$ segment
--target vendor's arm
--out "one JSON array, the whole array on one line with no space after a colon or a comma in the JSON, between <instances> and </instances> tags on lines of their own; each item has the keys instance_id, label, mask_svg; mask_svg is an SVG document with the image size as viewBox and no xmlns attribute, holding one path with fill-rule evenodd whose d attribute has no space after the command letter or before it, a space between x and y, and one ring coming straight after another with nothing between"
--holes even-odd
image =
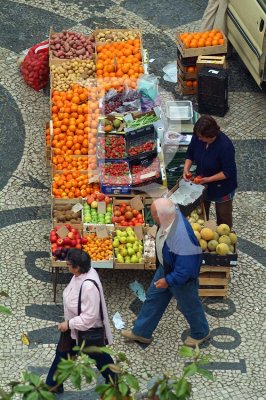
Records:
<instances>
[{"instance_id":1,"label":"vendor's arm","mask_svg":"<svg viewBox=\"0 0 266 400\"><path fill-rule=\"evenodd\" d=\"M188 177L187 179L187 175L188 175L193 162L191 159L186 159L185 162L183 172L183 178L185 181L189 181Z\"/></svg>"},{"instance_id":2,"label":"vendor's arm","mask_svg":"<svg viewBox=\"0 0 266 400\"><path fill-rule=\"evenodd\" d=\"M217 181L221 181L222 180L227 179L227 178L223 172L222 171L218 173L209 177L205 177L201 178L200 183L202 184L209 183Z\"/></svg>"}]
</instances>

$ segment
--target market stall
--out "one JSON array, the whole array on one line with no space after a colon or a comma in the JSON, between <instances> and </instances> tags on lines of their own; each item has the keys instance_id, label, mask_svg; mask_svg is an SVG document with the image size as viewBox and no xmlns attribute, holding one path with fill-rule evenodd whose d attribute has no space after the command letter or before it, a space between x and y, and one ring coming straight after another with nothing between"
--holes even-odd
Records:
<instances>
[{"instance_id":1,"label":"market stall","mask_svg":"<svg viewBox=\"0 0 266 400\"><path fill-rule=\"evenodd\" d=\"M192 136L193 126L198 117L190 101L166 102L166 116L161 109L157 78L147 74L148 69L141 32L137 30L103 30L94 31L90 36L68 31L57 33L51 30L49 55L51 94L50 100L51 120L45 124L45 151L47 163L51 167L52 229L50 235L54 293L54 301L59 270L66 267L65 258L69 247L82 248L89 253L94 268L154 270L156 266L155 243L156 229L150 215L150 206L154 198L170 195L189 219L196 207L201 207L203 225L207 222L202 201L203 187L196 191L196 182L186 186L185 196L177 181L182 175L186 150ZM185 59L182 37L178 35L178 49ZM202 242L201 247L212 257L207 245ZM225 44L221 44L217 50L226 51ZM184 71L194 77L195 71ZM197 53L207 54L205 49L202 53L198 47ZM213 45L212 54L217 54ZM179 57L179 64L183 62Z\"/></svg>"}]
</instances>

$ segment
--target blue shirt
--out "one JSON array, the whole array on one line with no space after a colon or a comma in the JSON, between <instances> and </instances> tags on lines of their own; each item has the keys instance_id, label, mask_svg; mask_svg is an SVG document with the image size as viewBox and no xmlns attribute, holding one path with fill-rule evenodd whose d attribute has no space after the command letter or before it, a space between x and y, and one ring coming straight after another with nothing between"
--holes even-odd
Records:
<instances>
[{"instance_id":1,"label":"blue shirt","mask_svg":"<svg viewBox=\"0 0 266 400\"><path fill-rule=\"evenodd\" d=\"M186 154L186 159L190 159L195 163L197 168L196 173L204 177L212 176L222 171L226 177L226 179L209 183L207 189L207 196L209 200L227 195L232 192L237 188L237 172L235 160L235 150L232 141L222 132L219 133L215 141L206 148L206 144L195 135L194 134Z\"/></svg>"}]
</instances>

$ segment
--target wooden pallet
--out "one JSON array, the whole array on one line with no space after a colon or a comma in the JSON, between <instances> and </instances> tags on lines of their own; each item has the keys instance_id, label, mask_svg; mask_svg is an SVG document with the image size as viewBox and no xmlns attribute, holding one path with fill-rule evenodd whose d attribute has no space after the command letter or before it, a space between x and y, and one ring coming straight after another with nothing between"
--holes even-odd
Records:
<instances>
[{"instance_id":1,"label":"wooden pallet","mask_svg":"<svg viewBox=\"0 0 266 400\"><path fill-rule=\"evenodd\" d=\"M214 266L216 267L208 266L202 266L199 277L199 286L200 284L199 293L200 297L227 297L228 291L228 286L230 278L230 266Z\"/></svg>"}]
</instances>

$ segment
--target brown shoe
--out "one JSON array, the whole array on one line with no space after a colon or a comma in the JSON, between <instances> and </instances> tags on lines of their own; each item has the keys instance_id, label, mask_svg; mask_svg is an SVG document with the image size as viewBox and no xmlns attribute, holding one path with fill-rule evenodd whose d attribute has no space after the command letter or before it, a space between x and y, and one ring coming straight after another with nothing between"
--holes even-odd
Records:
<instances>
[{"instance_id":1,"label":"brown shoe","mask_svg":"<svg viewBox=\"0 0 266 400\"><path fill-rule=\"evenodd\" d=\"M133 334L132 331L126 330L122 330L121 333L122 336L129 340L135 341L146 344L150 344L152 341L152 339L144 338L144 337Z\"/></svg>"},{"instance_id":2,"label":"brown shoe","mask_svg":"<svg viewBox=\"0 0 266 400\"><path fill-rule=\"evenodd\" d=\"M195 339L190 336L188 336L184 342L184 345L187 346L192 347L196 347L197 344L198 346L206 341L210 338L210 332L208 335L201 339Z\"/></svg>"}]
</instances>

